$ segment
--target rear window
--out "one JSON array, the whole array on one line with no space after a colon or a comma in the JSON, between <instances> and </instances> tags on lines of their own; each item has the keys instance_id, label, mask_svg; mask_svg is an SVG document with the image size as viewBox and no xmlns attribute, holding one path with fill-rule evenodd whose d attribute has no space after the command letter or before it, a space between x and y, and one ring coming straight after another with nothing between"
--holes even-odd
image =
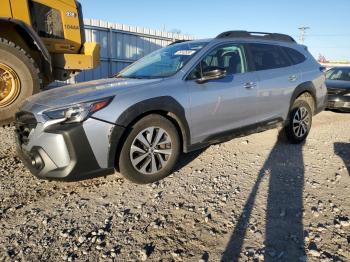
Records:
<instances>
[{"instance_id":1,"label":"rear window","mask_svg":"<svg viewBox=\"0 0 350 262\"><path fill-rule=\"evenodd\" d=\"M290 59L292 61L293 65L302 63L303 62L306 60L305 56L299 52L294 49L286 47L282 47L283 49Z\"/></svg>"},{"instance_id":2,"label":"rear window","mask_svg":"<svg viewBox=\"0 0 350 262\"><path fill-rule=\"evenodd\" d=\"M249 44L250 53L251 53L254 66L256 71L272 69L280 68L290 66L290 62L286 56L282 51L279 46L264 44Z\"/></svg>"}]
</instances>

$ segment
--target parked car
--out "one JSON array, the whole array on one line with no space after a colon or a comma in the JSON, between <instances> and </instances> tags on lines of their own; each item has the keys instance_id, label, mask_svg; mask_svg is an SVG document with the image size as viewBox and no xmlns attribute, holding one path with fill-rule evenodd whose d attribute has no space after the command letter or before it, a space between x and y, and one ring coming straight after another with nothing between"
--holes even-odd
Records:
<instances>
[{"instance_id":1,"label":"parked car","mask_svg":"<svg viewBox=\"0 0 350 262\"><path fill-rule=\"evenodd\" d=\"M328 99L327 108L331 109L335 109L346 112L350 112L350 67L335 67L330 69L326 73L326 84L328 91Z\"/></svg>"},{"instance_id":2,"label":"parked car","mask_svg":"<svg viewBox=\"0 0 350 262\"><path fill-rule=\"evenodd\" d=\"M87 82L50 90L28 98L16 117L16 126L18 153L31 172L40 178L74 180L92 176L111 174L117 170L129 180L139 183L150 183L165 177L172 172L181 152L188 152L243 135L282 125L286 135L291 143L300 143L305 140L310 130L313 116L324 109L327 99L327 93L324 74L319 65L305 47L296 43L290 36L270 33L252 33L244 31L229 31L218 35L215 39L190 41L174 44L154 52L126 68L114 78Z\"/></svg>"}]
</instances>

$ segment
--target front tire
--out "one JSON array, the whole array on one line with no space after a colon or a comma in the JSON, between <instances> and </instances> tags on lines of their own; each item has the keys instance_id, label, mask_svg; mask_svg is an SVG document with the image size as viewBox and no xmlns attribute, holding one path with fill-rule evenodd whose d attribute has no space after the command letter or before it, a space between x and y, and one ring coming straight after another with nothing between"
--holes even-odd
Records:
<instances>
[{"instance_id":1,"label":"front tire","mask_svg":"<svg viewBox=\"0 0 350 262\"><path fill-rule=\"evenodd\" d=\"M119 165L121 173L124 177L133 182L140 184L152 183L161 179L169 175L172 171L178 159L180 151L180 139L176 127L166 118L160 115L152 114L143 118L133 125L128 134L122 148L119 159Z\"/></svg>"},{"instance_id":2,"label":"front tire","mask_svg":"<svg viewBox=\"0 0 350 262\"><path fill-rule=\"evenodd\" d=\"M284 128L285 133L287 138L290 143L297 144L302 143L307 137L310 131L312 123L313 110L311 108L310 97L306 95L302 95L296 99L293 104L290 110L287 124Z\"/></svg>"}]
</instances>

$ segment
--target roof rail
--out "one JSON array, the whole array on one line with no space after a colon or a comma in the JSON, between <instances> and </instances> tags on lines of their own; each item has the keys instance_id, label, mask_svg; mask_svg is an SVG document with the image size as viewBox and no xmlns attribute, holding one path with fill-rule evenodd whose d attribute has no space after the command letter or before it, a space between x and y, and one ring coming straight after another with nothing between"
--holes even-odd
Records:
<instances>
[{"instance_id":1,"label":"roof rail","mask_svg":"<svg viewBox=\"0 0 350 262\"><path fill-rule=\"evenodd\" d=\"M274 33L258 32L238 31L227 31L218 35L216 38L253 38L260 39L258 38L264 39L280 41L291 42L296 43L296 42L291 36L284 34Z\"/></svg>"}]
</instances>

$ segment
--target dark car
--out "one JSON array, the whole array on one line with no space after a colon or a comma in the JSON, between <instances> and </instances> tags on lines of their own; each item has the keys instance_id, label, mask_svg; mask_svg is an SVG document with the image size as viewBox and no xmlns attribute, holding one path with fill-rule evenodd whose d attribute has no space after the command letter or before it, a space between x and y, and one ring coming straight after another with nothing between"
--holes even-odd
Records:
<instances>
[{"instance_id":1,"label":"dark car","mask_svg":"<svg viewBox=\"0 0 350 262\"><path fill-rule=\"evenodd\" d=\"M336 109L341 111L350 112L350 67L336 67L331 69L326 72L326 84L328 92L328 98L327 109Z\"/></svg>"}]
</instances>

